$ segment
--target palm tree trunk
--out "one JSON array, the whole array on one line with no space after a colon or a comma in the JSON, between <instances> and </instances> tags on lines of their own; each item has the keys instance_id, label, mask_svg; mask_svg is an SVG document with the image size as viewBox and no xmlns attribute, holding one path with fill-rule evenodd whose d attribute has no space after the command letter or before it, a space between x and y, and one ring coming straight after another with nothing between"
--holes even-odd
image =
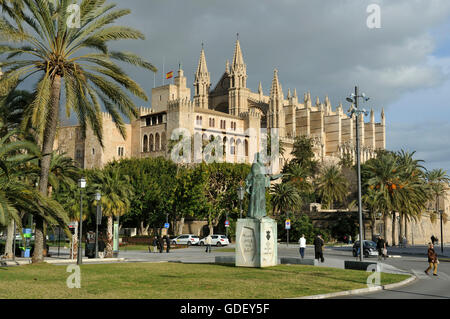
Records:
<instances>
[{"instance_id":1,"label":"palm tree trunk","mask_svg":"<svg viewBox=\"0 0 450 319\"><path fill-rule=\"evenodd\" d=\"M385 212L383 215L383 220L384 218L383 225L384 223L383 228L383 237L386 242L387 238L387 228L388 218L388 214Z\"/></svg>"},{"instance_id":2,"label":"palm tree trunk","mask_svg":"<svg viewBox=\"0 0 450 319\"><path fill-rule=\"evenodd\" d=\"M53 150L56 133L59 120L59 110L61 87L61 75L56 74L53 80L51 88L51 95L49 112L47 116L44 132L42 147L42 152L41 167L39 185L39 191L45 196L47 196L48 186L48 180L51 158L51 154ZM44 220L40 215L36 215L35 240L34 255L33 253L32 262L35 263L43 262L44 258L43 254L44 234Z\"/></svg>"},{"instance_id":3,"label":"palm tree trunk","mask_svg":"<svg viewBox=\"0 0 450 319\"><path fill-rule=\"evenodd\" d=\"M113 254L113 218L112 216L108 216L107 235L106 251L105 258L112 258Z\"/></svg>"},{"instance_id":4,"label":"palm tree trunk","mask_svg":"<svg viewBox=\"0 0 450 319\"><path fill-rule=\"evenodd\" d=\"M13 258L13 253L14 255L13 248L13 241L15 236L14 225L14 220L11 220L9 224L8 225L7 232L7 236L5 246L5 254L6 258L10 259Z\"/></svg>"},{"instance_id":5,"label":"palm tree trunk","mask_svg":"<svg viewBox=\"0 0 450 319\"><path fill-rule=\"evenodd\" d=\"M395 232L396 226L396 212L392 212L392 241L391 245L394 246L395 246L396 240Z\"/></svg>"},{"instance_id":6,"label":"palm tree trunk","mask_svg":"<svg viewBox=\"0 0 450 319\"><path fill-rule=\"evenodd\" d=\"M403 232L403 223L402 225L403 221L404 213L399 213L399 218L400 216L399 222L399 226L398 239L399 245L402 244Z\"/></svg>"}]
</instances>

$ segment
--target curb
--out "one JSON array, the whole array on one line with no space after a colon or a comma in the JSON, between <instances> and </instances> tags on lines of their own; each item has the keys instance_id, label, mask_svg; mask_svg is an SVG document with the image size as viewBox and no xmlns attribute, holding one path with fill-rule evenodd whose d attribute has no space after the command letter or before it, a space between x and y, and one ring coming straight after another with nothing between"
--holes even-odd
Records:
<instances>
[{"instance_id":1,"label":"curb","mask_svg":"<svg viewBox=\"0 0 450 319\"><path fill-rule=\"evenodd\" d=\"M355 295L363 294L368 293L385 290L395 288L401 287L411 283L417 279L417 277L412 275L411 277L401 282L397 283L380 286L365 288L351 290L333 293L316 295L302 297L296 298L288 298L291 299L323 299L335 297Z\"/></svg>"},{"instance_id":2,"label":"curb","mask_svg":"<svg viewBox=\"0 0 450 319\"><path fill-rule=\"evenodd\" d=\"M100 259L84 259L82 260L83 264L86 264L100 262L119 262L127 260L124 258L102 258ZM67 260L46 260L45 262L49 264L68 264L77 263L77 260L75 259L71 259Z\"/></svg>"}]
</instances>

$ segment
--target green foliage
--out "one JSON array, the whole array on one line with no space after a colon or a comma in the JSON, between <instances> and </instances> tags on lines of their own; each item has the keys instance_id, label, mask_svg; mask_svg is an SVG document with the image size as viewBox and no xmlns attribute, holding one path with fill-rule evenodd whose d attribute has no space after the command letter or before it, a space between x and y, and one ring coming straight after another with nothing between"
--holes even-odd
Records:
<instances>
[{"instance_id":1,"label":"green foliage","mask_svg":"<svg viewBox=\"0 0 450 319\"><path fill-rule=\"evenodd\" d=\"M331 229L331 236L338 241L344 241L344 237L345 235L348 239L351 235L353 239L359 231L359 224L358 217L352 213L352 215L348 214L340 213L336 220L336 222Z\"/></svg>"},{"instance_id":2,"label":"green foliage","mask_svg":"<svg viewBox=\"0 0 450 319\"><path fill-rule=\"evenodd\" d=\"M308 216L304 214L297 214L295 215L290 215L291 224L291 228L289 231L290 242L298 242L298 241L303 233L308 244L312 244L315 238L318 234L322 235L325 242L329 241L331 237L329 231L325 229L321 229L314 227ZM286 241L287 232L285 228L285 217L277 219L277 224L278 240Z\"/></svg>"},{"instance_id":3,"label":"green foliage","mask_svg":"<svg viewBox=\"0 0 450 319\"><path fill-rule=\"evenodd\" d=\"M313 149L313 140L305 136L296 137L291 154L294 158L291 163L300 165L302 168L308 172L308 176L313 176L317 173L318 167L318 162L314 159L315 157Z\"/></svg>"},{"instance_id":4,"label":"green foliage","mask_svg":"<svg viewBox=\"0 0 450 319\"><path fill-rule=\"evenodd\" d=\"M330 166L322 169L321 174L316 182L317 184L317 191L318 195L322 198L322 204L329 209L333 209L334 202L342 203L346 197L349 192L349 184L345 177L337 166Z\"/></svg>"}]
</instances>

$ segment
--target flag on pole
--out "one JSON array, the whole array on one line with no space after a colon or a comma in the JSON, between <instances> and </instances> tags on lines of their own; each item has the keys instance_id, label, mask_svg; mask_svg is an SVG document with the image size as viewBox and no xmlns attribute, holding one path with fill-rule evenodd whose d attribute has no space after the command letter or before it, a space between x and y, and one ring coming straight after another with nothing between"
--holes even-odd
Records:
<instances>
[{"instance_id":1,"label":"flag on pole","mask_svg":"<svg viewBox=\"0 0 450 319\"><path fill-rule=\"evenodd\" d=\"M170 79L173 78L173 71L171 71L166 74L166 79Z\"/></svg>"}]
</instances>

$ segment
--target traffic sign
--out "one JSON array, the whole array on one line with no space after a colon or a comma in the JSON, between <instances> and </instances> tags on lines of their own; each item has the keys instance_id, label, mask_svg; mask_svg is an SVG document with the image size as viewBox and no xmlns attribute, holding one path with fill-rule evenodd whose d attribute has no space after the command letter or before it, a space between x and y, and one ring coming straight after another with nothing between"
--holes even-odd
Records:
<instances>
[{"instance_id":1,"label":"traffic sign","mask_svg":"<svg viewBox=\"0 0 450 319\"><path fill-rule=\"evenodd\" d=\"M287 219L285 223L285 226L286 230L291 229L291 220Z\"/></svg>"},{"instance_id":2,"label":"traffic sign","mask_svg":"<svg viewBox=\"0 0 450 319\"><path fill-rule=\"evenodd\" d=\"M230 227L230 223L227 219L225 222L225 227Z\"/></svg>"},{"instance_id":3,"label":"traffic sign","mask_svg":"<svg viewBox=\"0 0 450 319\"><path fill-rule=\"evenodd\" d=\"M170 225L169 223L165 223L164 226L164 228L169 229Z\"/></svg>"}]
</instances>

